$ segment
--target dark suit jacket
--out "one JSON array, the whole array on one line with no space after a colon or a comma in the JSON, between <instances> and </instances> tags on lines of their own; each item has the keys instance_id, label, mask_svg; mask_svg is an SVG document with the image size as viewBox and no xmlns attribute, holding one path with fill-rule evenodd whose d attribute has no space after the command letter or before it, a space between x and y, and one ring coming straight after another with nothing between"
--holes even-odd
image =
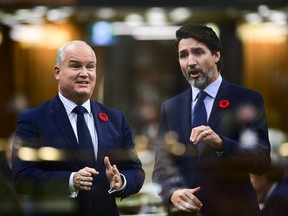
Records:
<instances>
[{"instance_id":1,"label":"dark suit jacket","mask_svg":"<svg viewBox=\"0 0 288 216\"><path fill-rule=\"evenodd\" d=\"M159 132L159 141L156 152L156 159L153 174L153 181L161 185L162 189L160 194L163 199L165 206L171 207L170 197L175 190L183 188L194 188L200 185L201 191L197 195L203 204L202 215L216 216L259 215L259 210L257 202L256 195L250 182L249 173L262 174L267 170L270 164L270 146L267 129L266 118L262 97L257 92L229 83L223 79L215 100L210 116L208 120L208 124L216 133L220 135L224 143L224 153L219 157L209 145L204 143L199 144L198 153L195 146L190 143L189 139L191 131L191 101L192 96L191 89L186 90L163 104L161 110ZM220 108L219 103L223 100L228 100L231 104L225 108ZM170 133L167 137L167 131L173 131L177 134ZM174 215L181 215L179 212Z\"/></svg>"},{"instance_id":2,"label":"dark suit jacket","mask_svg":"<svg viewBox=\"0 0 288 216\"><path fill-rule=\"evenodd\" d=\"M14 182L17 192L24 194L29 194L34 202L32 206L37 215L46 211L51 215L51 211L56 214L87 215L107 216L118 215L118 211L115 201L116 196L124 198L139 191L142 186L144 179L144 172L140 161L134 149L134 144L132 141L131 132L122 112L107 107L97 102L91 101L91 108L96 126L98 138L98 152L96 165L95 169L101 174L94 176L93 188L91 192L79 191L77 198L73 199L69 198L69 190L68 183L71 172L76 172L83 168L80 162L77 158L77 140L64 107L58 96L40 105L36 108L24 111L19 114L18 125L15 135L13 158L13 174ZM127 183L125 190L120 193L108 194L109 184L105 173L104 156L109 156L111 163L116 164L121 173L126 177ZM58 150L62 153L60 158L52 159L57 154L41 147L51 147ZM105 113L109 118L107 122L101 121L98 117L98 113ZM51 203L55 204L44 210L43 208ZM58 208L63 205L65 208ZM30 151L34 149L39 151ZM46 158L43 159L43 153ZM42 148L42 152L38 150Z\"/></svg>"},{"instance_id":3,"label":"dark suit jacket","mask_svg":"<svg viewBox=\"0 0 288 216\"><path fill-rule=\"evenodd\" d=\"M277 185L270 195L268 196L264 202L264 207L261 211L261 216L286 216L288 213L288 180L286 179L285 179L278 182L277 181Z\"/></svg>"}]
</instances>

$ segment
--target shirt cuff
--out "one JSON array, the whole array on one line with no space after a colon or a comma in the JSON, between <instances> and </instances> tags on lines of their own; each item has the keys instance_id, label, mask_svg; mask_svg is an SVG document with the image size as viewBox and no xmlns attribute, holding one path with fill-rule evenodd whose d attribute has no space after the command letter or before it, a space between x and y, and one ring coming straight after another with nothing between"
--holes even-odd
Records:
<instances>
[{"instance_id":1,"label":"shirt cuff","mask_svg":"<svg viewBox=\"0 0 288 216\"><path fill-rule=\"evenodd\" d=\"M124 190L127 184L127 183L126 179L124 175L120 173L121 177L122 177L123 183L122 187L118 189L114 189L110 188L108 192L110 194L115 193L113 192L118 192Z\"/></svg>"},{"instance_id":2,"label":"shirt cuff","mask_svg":"<svg viewBox=\"0 0 288 216\"><path fill-rule=\"evenodd\" d=\"M72 172L69 179L69 190L70 192L69 197L72 198L76 198L78 195L78 189L77 191L74 187L73 180L75 173L76 172Z\"/></svg>"}]
</instances>

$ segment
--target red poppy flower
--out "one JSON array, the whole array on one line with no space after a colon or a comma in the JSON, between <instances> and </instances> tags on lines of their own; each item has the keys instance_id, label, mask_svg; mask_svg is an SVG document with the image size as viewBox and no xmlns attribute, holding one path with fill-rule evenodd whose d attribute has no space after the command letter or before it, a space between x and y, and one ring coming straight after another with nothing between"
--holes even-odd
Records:
<instances>
[{"instance_id":1,"label":"red poppy flower","mask_svg":"<svg viewBox=\"0 0 288 216\"><path fill-rule=\"evenodd\" d=\"M228 106L229 108L230 102L227 100L221 100L219 103L219 107L223 109L226 109Z\"/></svg>"},{"instance_id":2,"label":"red poppy flower","mask_svg":"<svg viewBox=\"0 0 288 216\"><path fill-rule=\"evenodd\" d=\"M108 116L104 113L100 113L99 112L98 117L101 121L106 122L108 121Z\"/></svg>"}]
</instances>

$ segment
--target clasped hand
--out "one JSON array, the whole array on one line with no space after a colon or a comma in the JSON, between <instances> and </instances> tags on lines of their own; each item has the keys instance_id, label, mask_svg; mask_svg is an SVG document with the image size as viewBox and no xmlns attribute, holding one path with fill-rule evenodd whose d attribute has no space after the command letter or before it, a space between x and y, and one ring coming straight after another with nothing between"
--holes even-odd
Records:
<instances>
[{"instance_id":1,"label":"clasped hand","mask_svg":"<svg viewBox=\"0 0 288 216\"><path fill-rule=\"evenodd\" d=\"M97 175L100 173L94 169L95 168L85 167L74 174L73 182L74 184L74 188L78 190L87 190L87 191L91 190L91 189L93 185L93 175ZM111 165L109 158L107 156L104 158L104 162L106 169L106 176L110 184L110 188L114 190L120 189L123 184L123 183L119 170L118 170L116 165Z\"/></svg>"},{"instance_id":2,"label":"clasped hand","mask_svg":"<svg viewBox=\"0 0 288 216\"><path fill-rule=\"evenodd\" d=\"M200 191L200 187L198 187L194 189L181 189L177 190L173 193L171 197L171 201L176 208L182 211L189 213L196 213L200 211L203 205L202 202L193 194L199 191Z\"/></svg>"},{"instance_id":3,"label":"clasped hand","mask_svg":"<svg viewBox=\"0 0 288 216\"><path fill-rule=\"evenodd\" d=\"M194 145L196 145L202 141L206 143L216 150L218 151L222 151L223 149L223 142L219 135L212 130L209 126L206 126L202 125L194 128L192 128L190 136L190 142Z\"/></svg>"}]
</instances>

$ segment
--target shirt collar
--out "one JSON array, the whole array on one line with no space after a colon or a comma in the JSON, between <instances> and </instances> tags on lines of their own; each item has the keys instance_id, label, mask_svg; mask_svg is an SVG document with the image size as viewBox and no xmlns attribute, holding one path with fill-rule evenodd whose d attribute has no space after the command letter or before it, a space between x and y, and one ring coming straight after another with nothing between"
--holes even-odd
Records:
<instances>
[{"instance_id":1,"label":"shirt collar","mask_svg":"<svg viewBox=\"0 0 288 216\"><path fill-rule=\"evenodd\" d=\"M59 97L65 108L68 115L70 114L77 105L78 104L76 104L72 101L63 96L59 91L58 93ZM91 112L90 99L86 101L80 106L83 106L87 111L90 116L91 114Z\"/></svg>"},{"instance_id":2,"label":"shirt collar","mask_svg":"<svg viewBox=\"0 0 288 216\"><path fill-rule=\"evenodd\" d=\"M218 78L204 89L204 90L210 97L215 98L220 87L222 81L222 77L220 73L218 77ZM192 98L194 102L197 96L200 91L199 89L193 86L191 86L192 88Z\"/></svg>"}]
</instances>

